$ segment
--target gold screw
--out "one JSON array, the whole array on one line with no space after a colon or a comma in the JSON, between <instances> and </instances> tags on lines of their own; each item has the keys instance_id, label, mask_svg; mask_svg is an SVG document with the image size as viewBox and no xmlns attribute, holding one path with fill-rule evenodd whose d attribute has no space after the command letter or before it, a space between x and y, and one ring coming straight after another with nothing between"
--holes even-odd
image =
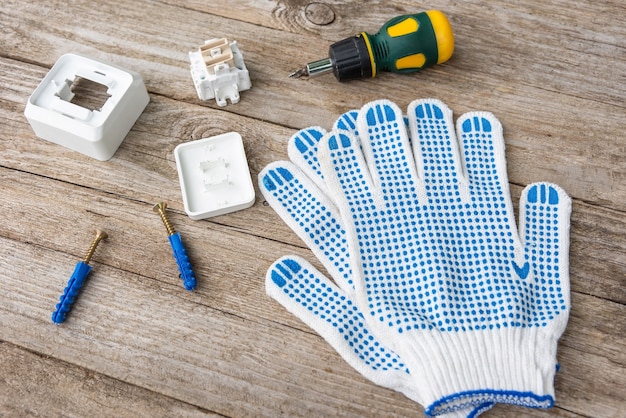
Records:
<instances>
[{"instance_id":1,"label":"gold screw","mask_svg":"<svg viewBox=\"0 0 626 418\"><path fill-rule=\"evenodd\" d=\"M161 202L154 205L153 210L154 212L158 212L166 228L169 235L174 235L176 232L170 222L165 212L167 206L165 202Z\"/></svg>"},{"instance_id":2,"label":"gold screw","mask_svg":"<svg viewBox=\"0 0 626 418\"><path fill-rule=\"evenodd\" d=\"M107 238L108 236L106 232L100 230L96 230L96 236L83 260L84 263L87 264L89 263L100 241Z\"/></svg>"}]
</instances>

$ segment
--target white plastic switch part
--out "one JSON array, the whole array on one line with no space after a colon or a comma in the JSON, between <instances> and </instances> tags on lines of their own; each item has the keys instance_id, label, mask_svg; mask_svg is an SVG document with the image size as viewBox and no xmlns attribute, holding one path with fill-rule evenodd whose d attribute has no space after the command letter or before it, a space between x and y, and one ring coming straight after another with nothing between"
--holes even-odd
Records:
<instances>
[{"instance_id":1,"label":"white plastic switch part","mask_svg":"<svg viewBox=\"0 0 626 418\"><path fill-rule=\"evenodd\" d=\"M200 99L206 101L214 98L219 106L225 106L228 98L233 104L240 102L240 92L251 88L250 78L241 53L235 41L230 42L225 38L216 38L207 41L196 51L191 51L189 55L191 64L190 69L197 93Z\"/></svg>"},{"instance_id":2,"label":"white plastic switch part","mask_svg":"<svg viewBox=\"0 0 626 418\"><path fill-rule=\"evenodd\" d=\"M255 195L241 136L236 131L224 134L181 144L175 148L174 153L182 194L185 211L191 219L197 220L228 213L249 207L254 203Z\"/></svg>"},{"instance_id":3,"label":"white plastic switch part","mask_svg":"<svg viewBox=\"0 0 626 418\"><path fill-rule=\"evenodd\" d=\"M102 161L110 159L117 149L149 102L149 97L141 77L138 73L93 59L74 54L67 54L60 57L29 98L25 110L25 115L37 136ZM94 83L106 90L107 99L100 107L91 109L72 102L75 96L74 86L81 79Z\"/></svg>"}]
</instances>

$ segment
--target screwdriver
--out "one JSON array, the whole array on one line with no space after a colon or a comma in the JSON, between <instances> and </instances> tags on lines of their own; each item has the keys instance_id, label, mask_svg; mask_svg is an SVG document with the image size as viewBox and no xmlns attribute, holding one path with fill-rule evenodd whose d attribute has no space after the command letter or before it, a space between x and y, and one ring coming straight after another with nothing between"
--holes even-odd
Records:
<instances>
[{"instance_id":1,"label":"screwdriver","mask_svg":"<svg viewBox=\"0 0 626 418\"><path fill-rule=\"evenodd\" d=\"M329 49L329 57L309 63L305 67L290 74L290 77L314 76L333 72L338 81L374 77L381 71L387 71L399 73L409 73L418 71L426 67L446 62L452 55L454 48L454 39L452 29L448 20L442 12L435 10L414 14L398 16L385 23L374 36L364 32L332 44Z\"/></svg>"}]
</instances>

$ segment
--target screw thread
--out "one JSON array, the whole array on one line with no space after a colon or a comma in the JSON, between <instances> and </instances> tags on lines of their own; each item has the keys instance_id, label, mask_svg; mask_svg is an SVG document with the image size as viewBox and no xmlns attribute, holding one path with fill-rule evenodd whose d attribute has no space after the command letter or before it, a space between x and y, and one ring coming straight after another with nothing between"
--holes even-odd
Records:
<instances>
[{"instance_id":1,"label":"screw thread","mask_svg":"<svg viewBox=\"0 0 626 418\"><path fill-rule=\"evenodd\" d=\"M88 250L83 260L84 263L87 264L89 263L100 241L107 238L108 236L105 231L96 230L96 236Z\"/></svg>"},{"instance_id":2,"label":"screw thread","mask_svg":"<svg viewBox=\"0 0 626 418\"><path fill-rule=\"evenodd\" d=\"M165 203L161 202L162 203L157 203L153 208L154 211L159 213L160 216L162 221L166 228L169 235L174 235L176 232L169 220L165 212L166 207L167 207Z\"/></svg>"}]
</instances>

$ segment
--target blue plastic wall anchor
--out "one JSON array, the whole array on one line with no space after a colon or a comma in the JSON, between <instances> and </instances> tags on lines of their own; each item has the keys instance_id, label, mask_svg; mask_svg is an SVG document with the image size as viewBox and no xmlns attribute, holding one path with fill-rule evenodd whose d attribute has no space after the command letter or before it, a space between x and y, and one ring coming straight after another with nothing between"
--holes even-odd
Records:
<instances>
[{"instance_id":1,"label":"blue plastic wall anchor","mask_svg":"<svg viewBox=\"0 0 626 418\"><path fill-rule=\"evenodd\" d=\"M196 280L188 255L181 238L180 233L176 232L170 222L166 214L167 203L161 202L154 205L153 211L159 213L160 216L168 232L169 239L173 252L185 289L191 291L195 289L196 285Z\"/></svg>"},{"instance_id":2,"label":"blue plastic wall anchor","mask_svg":"<svg viewBox=\"0 0 626 418\"><path fill-rule=\"evenodd\" d=\"M79 292L92 268L83 261L79 261L76 266L74 271L66 286L58 304L56 306L55 310L52 315L52 321L56 324L62 323L66 318L67 314L70 310Z\"/></svg>"},{"instance_id":3,"label":"blue plastic wall anchor","mask_svg":"<svg viewBox=\"0 0 626 418\"><path fill-rule=\"evenodd\" d=\"M196 285L196 279L186 250L184 246L179 231L169 236L169 240L179 269L180 275L186 290L191 291L195 289Z\"/></svg>"},{"instance_id":4,"label":"blue plastic wall anchor","mask_svg":"<svg viewBox=\"0 0 626 418\"><path fill-rule=\"evenodd\" d=\"M88 264L95 252L96 248L101 240L106 239L108 236L106 232L99 230L95 230L96 235L88 251L83 260L78 262L72 275L69 280L67 285L52 315L52 321L58 325L64 321L87 277L92 268Z\"/></svg>"}]
</instances>

